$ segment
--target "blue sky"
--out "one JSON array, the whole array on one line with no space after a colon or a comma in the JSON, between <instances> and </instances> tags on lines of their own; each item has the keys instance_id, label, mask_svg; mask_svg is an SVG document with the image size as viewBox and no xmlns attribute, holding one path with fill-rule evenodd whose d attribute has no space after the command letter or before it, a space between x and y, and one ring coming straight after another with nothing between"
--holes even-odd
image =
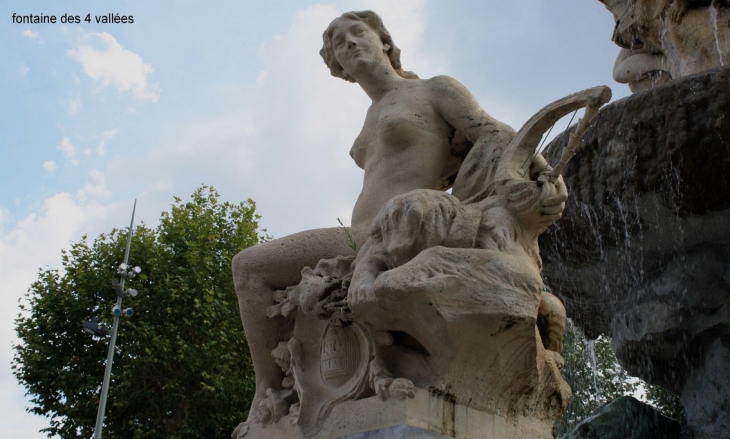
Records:
<instances>
[{"instance_id":1,"label":"blue sky","mask_svg":"<svg viewBox=\"0 0 730 439\"><path fill-rule=\"evenodd\" d=\"M309 228L336 226L338 217L348 220L363 177L347 153L361 126L369 100L356 85L331 77L318 54L322 33L331 20L344 11L372 9L380 13L402 53L403 66L425 78L446 73L465 84L489 114L517 128L544 105L569 93L605 83L614 89L614 100L629 94L627 87L613 81L610 74L618 48L611 43L613 16L596 0L525 0L518 2L463 0L338 1L327 3L304 1L235 2L231 1L116 1L112 6L90 1L51 2L7 0L0 3L0 32L4 49L0 55L0 265L5 305L0 312L0 438L39 438L47 420L25 413L27 398L10 373L17 301L35 278L38 268L60 266L60 250L85 234L92 236L127 224L134 198L138 199L137 218L153 226L175 196L186 197L203 183L216 187L225 201L256 200L263 225L275 238ZM12 24L12 14L91 15L114 13L134 16L133 24Z\"/></svg>"}]
</instances>

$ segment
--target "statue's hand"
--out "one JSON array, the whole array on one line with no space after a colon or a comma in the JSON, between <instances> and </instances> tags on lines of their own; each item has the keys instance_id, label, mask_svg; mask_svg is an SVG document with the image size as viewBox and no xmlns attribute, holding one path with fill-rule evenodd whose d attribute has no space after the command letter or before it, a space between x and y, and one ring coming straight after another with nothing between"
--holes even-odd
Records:
<instances>
[{"instance_id":1,"label":"statue's hand","mask_svg":"<svg viewBox=\"0 0 730 439\"><path fill-rule=\"evenodd\" d=\"M537 210L539 213L539 219L537 224L542 230L540 233L559 219L560 219L564 210L568 194L563 178L560 175L554 183L550 182L549 173L542 173L538 179L538 185L541 185L541 190L537 205Z\"/></svg>"},{"instance_id":2,"label":"statue's hand","mask_svg":"<svg viewBox=\"0 0 730 439\"><path fill-rule=\"evenodd\" d=\"M531 165L531 177L536 181L539 191L537 198L531 209L533 217L529 223L535 228L535 233L539 234L543 233L546 229L560 218L564 209L568 194L563 178L559 175L557 179L551 179L552 168L541 154L536 154Z\"/></svg>"},{"instance_id":3,"label":"statue's hand","mask_svg":"<svg viewBox=\"0 0 730 439\"><path fill-rule=\"evenodd\" d=\"M515 180L507 182L503 187L503 195L506 199L508 208L514 213L522 227L530 234L539 235L562 216L568 194L563 178L559 176L553 183L550 176L552 169L539 153L535 158L531 167L530 180Z\"/></svg>"}]
</instances>

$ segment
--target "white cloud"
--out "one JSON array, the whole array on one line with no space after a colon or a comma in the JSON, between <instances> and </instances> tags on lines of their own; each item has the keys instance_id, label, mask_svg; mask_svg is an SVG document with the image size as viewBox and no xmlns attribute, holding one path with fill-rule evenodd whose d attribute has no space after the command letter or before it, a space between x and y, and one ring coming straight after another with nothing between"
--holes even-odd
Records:
<instances>
[{"instance_id":1,"label":"white cloud","mask_svg":"<svg viewBox=\"0 0 730 439\"><path fill-rule=\"evenodd\" d=\"M81 64L85 73L94 80L101 82L102 86L114 86L120 92L131 91L134 99L139 100L149 100L155 102L159 99L159 87L157 83L148 83L148 77L153 70L150 64L144 62L139 55L125 48L110 34L106 32L97 33L91 32L86 34L82 42L72 49L68 49L66 54ZM86 43L90 43L102 46L101 49Z\"/></svg>"},{"instance_id":2,"label":"white cloud","mask_svg":"<svg viewBox=\"0 0 730 439\"><path fill-rule=\"evenodd\" d=\"M48 160L43 162L43 169L47 171L48 173L53 174L57 168L56 162L52 160Z\"/></svg>"},{"instance_id":3,"label":"white cloud","mask_svg":"<svg viewBox=\"0 0 730 439\"><path fill-rule=\"evenodd\" d=\"M277 236L308 229L336 225L338 216L349 223L350 219L342 205L353 205L362 183L362 175L347 153L361 128L370 100L359 86L331 76L318 52L322 46L322 34L332 20L344 12L327 5L314 5L296 13L294 22L281 34L270 37L258 52L264 64L258 72L266 72L265 80L258 80L255 97L251 104L256 132L249 143L253 165L249 180L242 183L239 190L255 200L270 232ZM287 214L281 215L276 212L297 212L296 219ZM314 210L310 208L313 199L317 199L318 209ZM324 193L328 195L320 198L315 195Z\"/></svg>"},{"instance_id":4,"label":"white cloud","mask_svg":"<svg viewBox=\"0 0 730 439\"><path fill-rule=\"evenodd\" d=\"M85 202L86 201L101 198L107 198L111 197L112 193L106 186L105 175L96 169L92 169L89 174L91 178L91 182L87 182L84 186L77 194L77 199Z\"/></svg>"},{"instance_id":5,"label":"white cloud","mask_svg":"<svg viewBox=\"0 0 730 439\"><path fill-rule=\"evenodd\" d=\"M102 138L97 147L96 150L99 156L105 155L105 149L106 143L110 140L120 131L117 127L113 129L104 131L101 136Z\"/></svg>"},{"instance_id":6,"label":"white cloud","mask_svg":"<svg viewBox=\"0 0 730 439\"><path fill-rule=\"evenodd\" d=\"M401 60L404 69L413 71L423 77L424 73L419 73L427 63L425 59L418 54L419 44L424 28L424 0L401 0L397 1L387 0L366 0L366 8L376 11L381 17L386 27L391 34L395 43L401 50Z\"/></svg>"},{"instance_id":7,"label":"white cloud","mask_svg":"<svg viewBox=\"0 0 730 439\"><path fill-rule=\"evenodd\" d=\"M22 34L23 36L28 38L32 40L39 38L39 34L36 32L29 29L27 29L22 32Z\"/></svg>"},{"instance_id":8,"label":"white cloud","mask_svg":"<svg viewBox=\"0 0 730 439\"><path fill-rule=\"evenodd\" d=\"M347 153L361 128L370 100L358 85L332 77L318 53L322 45L322 33L331 21L342 13L332 6L315 5L299 11L290 26L278 35L269 37L259 51L260 63L252 80L252 90L233 112L189 122L173 129L175 136L150 149L142 160L123 155L115 156L104 171L109 184L124 179L146 182L145 192L164 203L172 190L177 196L189 193L202 182L213 185L224 195L251 197L256 200L270 232L277 236L312 228L337 225L338 216L349 223L352 208L362 184L362 174ZM405 0L403 5L384 5L378 9L390 28L396 29L397 43L403 50L412 52L419 44L424 27L420 1ZM311 209L313 194L328 194L318 200L318 209ZM297 212L296 219L280 212ZM413 63L405 66L421 73Z\"/></svg>"},{"instance_id":9,"label":"white cloud","mask_svg":"<svg viewBox=\"0 0 730 439\"><path fill-rule=\"evenodd\" d=\"M80 98L73 98L75 99L70 99L66 107L66 112L69 114L77 114L79 111L81 107L81 102Z\"/></svg>"},{"instance_id":10,"label":"white cloud","mask_svg":"<svg viewBox=\"0 0 730 439\"><path fill-rule=\"evenodd\" d=\"M57 146L57 147L63 154L66 159L73 165L77 165L80 163L76 157L77 153L76 147L69 141L68 137L64 136Z\"/></svg>"}]
</instances>

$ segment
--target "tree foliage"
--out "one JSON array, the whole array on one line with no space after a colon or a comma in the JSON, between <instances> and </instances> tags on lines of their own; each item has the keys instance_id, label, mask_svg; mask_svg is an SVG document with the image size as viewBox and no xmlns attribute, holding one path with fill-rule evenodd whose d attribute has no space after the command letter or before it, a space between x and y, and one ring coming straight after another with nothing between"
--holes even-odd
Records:
<instances>
[{"instance_id":1,"label":"tree foliage","mask_svg":"<svg viewBox=\"0 0 730 439\"><path fill-rule=\"evenodd\" d=\"M658 385L646 385L646 400L664 415L677 420L686 424L685 412L678 395Z\"/></svg>"},{"instance_id":2,"label":"tree foliage","mask_svg":"<svg viewBox=\"0 0 730 439\"><path fill-rule=\"evenodd\" d=\"M564 378L572 388L573 395L566 410L553 429L554 437L560 437L568 433L582 420L592 415L595 409L624 395L630 395L643 400L656 408L666 416L681 420L684 414L678 396L658 386L651 385L629 375L620 365L613 351L610 338L602 335L595 340L587 340L579 329L569 320L566 329L562 354L565 360L565 366L561 371Z\"/></svg>"},{"instance_id":3,"label":"tree foliage","mask_svg":"<svg viewBox=\"0 0 730 439\"><path fill-rule=\"evenodd\" d=\"M159 226L153 229L141 225L134 230L129 264L141 266L143 273L126 284L139 291L138 297L124 298L124 307L131 306L135 312L131 318L121 318L104 427L104 438L227 438L238 423L245 418L255 388L254 375L241 323L231 275L231 259L238 251L266 239L260 234L253 200L238 204L220 203L215 189L203 186L185 203L177 197L170 211L162 213ZM108 346L108 338L94 339L81 331L80 324L95 315L110 326L113 320L111 310L117 298L110 282L123 258L127 231L116 229L90 242L86 236L62 253L62 269L40 269L38 279L30 287L16 322L16 331L22 343L16 347L12 366L16 377L26 388L33 404L29 412L50 417L50 427L44 430L50 436L57 435L63 438L90 437L94 427Z\"/></svg>"}]
</instances>

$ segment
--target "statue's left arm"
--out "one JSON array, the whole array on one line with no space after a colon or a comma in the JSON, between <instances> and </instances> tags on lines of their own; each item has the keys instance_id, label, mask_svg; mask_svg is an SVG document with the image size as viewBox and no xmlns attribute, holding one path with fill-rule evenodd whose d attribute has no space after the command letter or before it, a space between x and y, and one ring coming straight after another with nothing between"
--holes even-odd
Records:
<instances>
[{"instance_id":1,"label":"statue's left arm","mask_svg":"<svg viewBox=\"0 0 730 439\"><path fill-rule=\"evenodd\" d=\"M453 78L446 76L438 76L428 80L432 88L434 108L455 130L463 133L467 140L476 146L481 143L505 145L511 141L515 134L515 130L508 125L495 119L482 109L474 97L468 89Z\"/></svg>"},{"instance_id":2,"label":"statue's left arm","mask_svg":"<svg viewBox=\"0 0 730 439\"><path fill-rule=\"evenodd\" d=\"M514 138L515 132L510 126L493 118L483 110L468 89L454 79L446 76L439 76L430 80L433 84L434 101L438 112L456 130L461 131L468 140L474 144L472 151L462 167L456 181L469 179L476 180L469 185L485 188L483 196L468 196L460 190L460 185L455 184L454 194L467 203L480 201L490 195L488 188L494 179L493 169L501 157L501 152ZM540 234L550 225L559 219L565 206L567 191L562 178L556 179L554 183L549 180L551 169L541 154L537 154L533 157L528 179L507 183L507 207L514 212L523 227L533 233Z\"/></svg>"}]
</instances>

